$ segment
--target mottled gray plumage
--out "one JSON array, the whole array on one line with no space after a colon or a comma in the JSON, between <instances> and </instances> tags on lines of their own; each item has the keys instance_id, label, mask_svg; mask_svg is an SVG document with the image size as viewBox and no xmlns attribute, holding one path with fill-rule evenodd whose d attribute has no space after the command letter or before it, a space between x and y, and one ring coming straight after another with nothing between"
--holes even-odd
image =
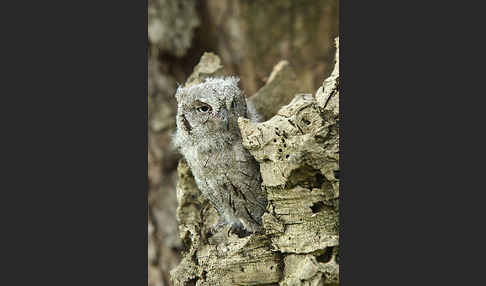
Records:
<instances>
[{"instance_id":1,"label":"mottled gray plumage","mask_svg":"<svg viewBox=\"0 0 486 286\"><path fill-rule=\"evenodd\" d=\"M217 210L220 215L222 224L230 224L232 229L241 231L254 232L261 229L261 218L266 207L266 197L261 189L261 177L258 164L248 151L243 147L241 135L237 122L238 117L246 117L254 120L257 115L255 111L249 110L244 96L238 87L239 78L233 77L224 78L210 78L199 84L183 88L179 87L176 93L178 104L177 121L177 130L173 139L174 144L185 158L194 176L199 189Z\"/></svg>"}]
</instances>

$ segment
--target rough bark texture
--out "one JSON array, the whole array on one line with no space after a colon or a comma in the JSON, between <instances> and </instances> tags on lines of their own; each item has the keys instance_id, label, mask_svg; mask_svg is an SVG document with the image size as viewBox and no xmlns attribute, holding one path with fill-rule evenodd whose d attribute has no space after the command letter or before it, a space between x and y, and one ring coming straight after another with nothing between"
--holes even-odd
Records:
<instances>
[{"instance_id":1,"label":"rough bark texture","mask_svg":"<svg viewBox=\"0 0 486 286\"><path fill-rule=\"evenodd\" d=\"M181 262L170 274L174 285L328 285L339 284L339 125L338 95L339 70L337 61L333 74L325 81L316 94L298 94L286 105L280 108L274 116L262 123L254 123L244 118L238 118L244 145L259 163L263 180L262 187L267 194L268 200L267 210L263 217L265 233L241 238L225 230L214 235L210 234L210 226L216 222L218 216L214 208L200 195L189 168L183 160L178 167L177 197L178 203L177 216L181 238L185 247ZM200 71L211 56L211 63L217 62L214 55L205 55L190 78L197 81L201 75ZM276 96L268 90L278 91L278 84L271 80L256 95ZM272 102L270 106L260 105L257 109L271 112L275 107L276 102L261 100L254 103ZM286 73L276 66L273 77L280 76ZM206 71L225 72L220 69L211 68ZM284 98L277 107L282 105Z\"/></svg>"},{"instance_id":2,"label":"rough bark texture","mask_svg":"<svg viewBox=\"0 0 486 286\"><path fill-rule=\"evenodd\" d=\"M312 92L320 86L322 81L332 68L332 57L334 50L332 40L338 34L338 0L315 1L311 0L288 1L206 0L148 0L148 37L149 51L148 68L149 110L148 134L149 146L148 156L149 166L148 182L149 211L148 232L149 286L171 285L168 272L181 262L180 252L188 245L179 238L176 210L178 202L176 197L177 167L180 156L171 149L170 137L175 128L176 101L173 96L178 85L190 80L196 80L214 72L203 70L210 65L202 64L197 76L189 78L204 52L211 51L222 57L207 54L207 61L215 60L213 68L219 67L221 74L241 76L241 88L251 97L258 91L258 96L252 99L259 106L272 106L268 110L259 110L269 119L277 113L281 106L288 104L297 92ZM274 77L268 77L273 67L282 60L288 62L274 68L287 74L276 73ZM283 263L280 259L279 274L283 273ZM276 84L281 78L289 82ZM259 89L266 83L266 89ZM212 237L213 241L222 238ZM281 88L287 83L287 88ZM206 212L211 213L211 207Z\"/></svg>"}]
</instances>

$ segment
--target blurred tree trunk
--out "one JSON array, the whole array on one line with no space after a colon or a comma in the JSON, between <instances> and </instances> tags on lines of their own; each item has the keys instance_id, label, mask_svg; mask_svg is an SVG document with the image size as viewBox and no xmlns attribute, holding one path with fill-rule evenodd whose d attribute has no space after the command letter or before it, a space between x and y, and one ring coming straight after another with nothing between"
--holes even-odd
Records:
<instances>
[{"instance_id":1,"label":"blurred tree trunk","mask_svg":"<svg viewBox=\"0 0 486 286\"><path fill-rule=\"evenodd\" d=\"M222 1L216 0L208 0L201 2L203 14L202 18L201 35L211 48L207 51L213 51L220 55L223 64L229 73L236 74L242 78L242 85L249 95L253 94L266 82L269 73L280 60L287 60L295 70L302 92L311 93L316 90L323 80L330 72L334 51L333 39L338 36L338 0L286 0L278 1L256 0L251 1L235 0Z\"/></svg>"}]
</instances>

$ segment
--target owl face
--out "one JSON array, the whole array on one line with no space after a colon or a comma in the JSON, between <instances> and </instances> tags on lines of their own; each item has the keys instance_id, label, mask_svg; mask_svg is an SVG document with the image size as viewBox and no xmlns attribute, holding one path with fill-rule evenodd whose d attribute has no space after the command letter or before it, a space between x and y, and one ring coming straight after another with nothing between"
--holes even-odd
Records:
<instances>
[{"instance_id":1,"label":"owl face","mask_svg":"<svg viewBox=\"0 0 486 286\"><path fill-rule=\"evenodd\" d=\"M218 134L234 132L238 128L237 121L238 117L242 116L246 117L247 113L246 102L243 94L238 87L238 79L232 77L228 78L211 78L200 84L184 88L179 88L176 94L178 105L178 110L177 121L178 127L186 131L189 135L202 136L210 134Z\"/></svg>"}]
</instances>

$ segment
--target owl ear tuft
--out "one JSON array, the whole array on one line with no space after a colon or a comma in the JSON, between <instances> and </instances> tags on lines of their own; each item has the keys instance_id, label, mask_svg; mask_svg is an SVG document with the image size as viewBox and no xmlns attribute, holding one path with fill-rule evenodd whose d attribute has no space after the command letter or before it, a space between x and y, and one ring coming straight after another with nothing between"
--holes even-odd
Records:
<instances>
[{"instance_id":1,"label":"owl ear tuft","mask_svg":"<svg viewBox=\"0 0 486 286\"><path fill-rule=\"evenodd\" d=\"M175 97L178 103L179 102L180 102L183 96L183 88L179 83L176 91L175 96Z\"/></svg>"}]
</instances>

